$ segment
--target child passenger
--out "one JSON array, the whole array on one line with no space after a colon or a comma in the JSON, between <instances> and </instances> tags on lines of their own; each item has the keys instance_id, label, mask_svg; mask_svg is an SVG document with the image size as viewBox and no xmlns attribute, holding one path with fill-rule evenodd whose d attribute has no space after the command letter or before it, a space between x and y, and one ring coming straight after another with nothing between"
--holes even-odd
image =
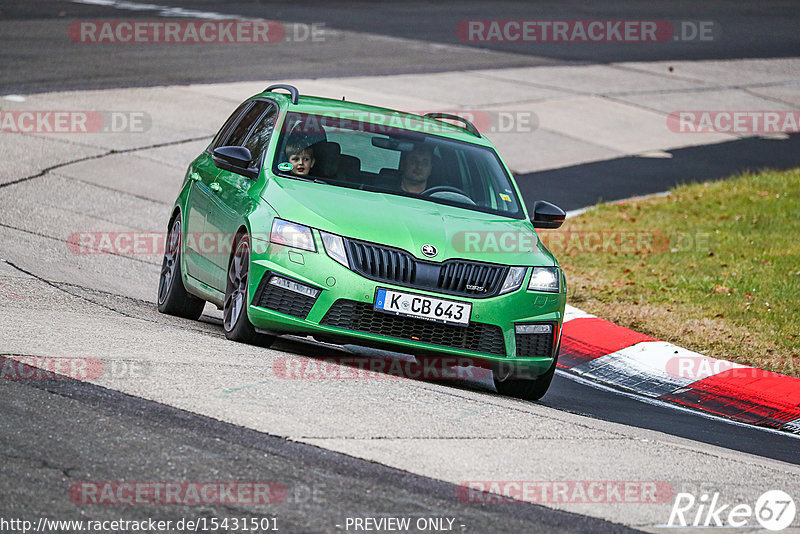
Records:
<instances>
[{"instance_id":1,"label":"child passenger","mask_svg":"<svg viewBox=\"0 0 800 534\"><path fill-rule=\"evenodd\" d=\"M288 158L288 162L292 164L293 167L291 173L300 176L307 176L315 163L312 147L305 147L301 145L293 144L288 144L285 151Z\"/></svg>"}]
</instances>

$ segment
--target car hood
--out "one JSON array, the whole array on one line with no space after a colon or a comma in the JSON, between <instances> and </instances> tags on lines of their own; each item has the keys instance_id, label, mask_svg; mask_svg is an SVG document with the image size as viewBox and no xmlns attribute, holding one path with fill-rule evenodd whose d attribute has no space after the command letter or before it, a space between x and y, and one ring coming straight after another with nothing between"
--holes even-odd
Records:
<instances>
[{"instance_id":1,"label":"car hood","mask_svg":"<svg viewBox=\"0 0 800 534\"><path fill-rule=\"evenodd\" d=\"M540 241L528 220L517 220L413 198L291 179L271 179L262 195L281 218L347 237L378 243L406 250L421 259L439 261L454 258L509 265L540 266L551 266L556 264L554 257ZM434 258L426 258L421 252L422 245L431 244L439 251Z\"/></svg>"}]
</instances>

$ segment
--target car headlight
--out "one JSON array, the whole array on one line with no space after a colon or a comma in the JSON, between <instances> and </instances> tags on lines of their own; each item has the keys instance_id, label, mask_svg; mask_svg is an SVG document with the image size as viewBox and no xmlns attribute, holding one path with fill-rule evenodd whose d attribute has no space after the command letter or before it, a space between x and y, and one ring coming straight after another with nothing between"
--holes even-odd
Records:
<instances>
[{"instance_id":1,"label":"car headlight","mask_svg":"<svg viewBox=\"0 0 800 534\"><path fill-rule=\"evenodd\" d=\"M505 294L516 290L520 288L525 277L526 267L511 267L508 272L508 273L500 290L499 294Z\"/></svg>"},{"instance_id":2,"label":"car headlight","mask_svg":"<svg viewBox=\"0 0 800 534\"><path fill-rule=\"evenodd\" d=\"M558 267L534 267L528 286L528 290L551 292L559 292L560 288L559 279L560 279Z\"/></svg>"},{"instance_id":3,"label":"car headlight","mask_svg":"<svg viewBox=\"0 0 800 534\"><path fill-rule=\"evenodd\" d=\"M345 249L344 241L342 237L337 235L322 231L320 231L325 252L333 259L347 268L350 268Z\"/></svg>"},{"instance_id":4,"label":"car headlight","mask_svg":"<svg viewBox=\"0 0 800 534\"><path fill-rule=\"evenodd\" d=\"M307 226L301 225L277 218L273 220L270 238L270 242L313 252L316 252L316 246L311 229Z\"/></svg>"}]
</instances>

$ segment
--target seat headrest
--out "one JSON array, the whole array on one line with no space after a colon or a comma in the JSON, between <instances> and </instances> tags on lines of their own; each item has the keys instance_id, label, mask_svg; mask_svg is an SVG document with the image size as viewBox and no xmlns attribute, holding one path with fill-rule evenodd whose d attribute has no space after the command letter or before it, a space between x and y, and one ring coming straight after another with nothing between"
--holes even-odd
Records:
<instances>
[{"instance_id":1,"label":"seat headrest","mask_svg":"<svg viewBox=\"0 0 800 534\"><path fill-rule=\"evenodd\" d=\"M319 141L311 146L314 154L315 162L313 169L313 174L325 177L333 177L338 169L338 163L341 150L339 143L328 141Z\"/></svg>"}]
</instances>

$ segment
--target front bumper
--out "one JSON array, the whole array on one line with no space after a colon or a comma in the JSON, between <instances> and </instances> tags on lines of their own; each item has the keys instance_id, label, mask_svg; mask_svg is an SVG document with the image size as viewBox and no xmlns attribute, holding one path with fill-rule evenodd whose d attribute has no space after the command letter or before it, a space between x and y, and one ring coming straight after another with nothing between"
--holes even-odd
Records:
<instances>
[{"instance_id":1,"label":"front bumper","mask_svg":"<svg viewBox=\"0 0 800 534\"><path fill-rule=\"evenodd\" d=\"M470 357L479 365L495 367L499 364L508 364L533 376L544 374L552 365L559 344L565 304L565 293L553 293L526 291L531 269L527 273L521 289L504 295L486 298L469 298L398 286L368 279L346 268L327 256L320 241L316 252L304 251L254 239L250 273L251 278L248 315L255 328L275 333L309 334L334 341L394 348L398 351L420 355L432 353ZM386 288L472 304L472 312L469 327L447 325L419 319L390 315L373 310L377 288ZM301 294L267 283L275 275L289 279L314 289L315 296ZM515 326L529 323L553 325L550 335L517 333Z\"/></svg>"}]
</instances>

